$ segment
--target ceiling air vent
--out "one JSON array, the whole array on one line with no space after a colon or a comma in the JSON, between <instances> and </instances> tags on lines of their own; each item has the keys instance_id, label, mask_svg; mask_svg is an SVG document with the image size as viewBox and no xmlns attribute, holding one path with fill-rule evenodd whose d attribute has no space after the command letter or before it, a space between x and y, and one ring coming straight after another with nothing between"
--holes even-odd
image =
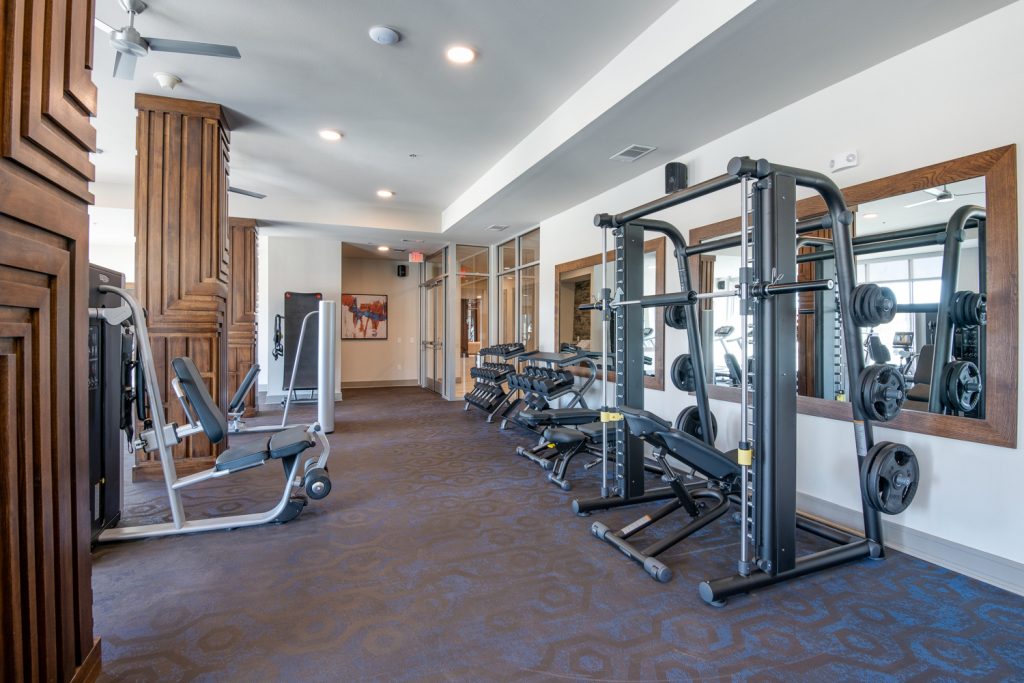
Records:
<instances>
[{"instance_id":1,"label":"ceiling air vent","mask_svg":"<svg viewBox=\"0 0 1024 683\"><path fill-rule=\"evenodd\" d=\"M610 157L611 160L631 162L636 160L648 154L656 149L657 147L640 145L631 145L614 155Z\"/></svg>"},{"instance_id":2,"label":"ceiling air vent","mask_svg":"<svg viewBox=\"0 0 1024 683\"><path fill-rule=\"evenodd\" d=\"M509 225L503 225L494 224L494 225L489 226L485 229L489 231L499 232L508 229Z\"/></svg>"}]
</instances>

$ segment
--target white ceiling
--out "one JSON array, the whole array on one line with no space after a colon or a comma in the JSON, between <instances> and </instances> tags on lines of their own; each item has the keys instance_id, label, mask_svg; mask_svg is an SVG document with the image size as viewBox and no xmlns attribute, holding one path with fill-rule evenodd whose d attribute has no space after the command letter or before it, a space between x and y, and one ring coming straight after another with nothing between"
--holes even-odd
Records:
<instances>
[{"instance_id":1,"label":"white ceiling","mask_svg":"<svg viewBox=\"0 0 1024 683\"><path fill-rule=\"evenodd\" d=\"M134 92L144 92L221 103L232 121L231 184L267 194L265 201L231 195L231 214L278 220L321 223L327 214L332 225L439 231L441 210L672 4L673 0L626 2L619 0L429 0L378 0L371 2L236 0L149 0L150 6L135 22L143 36L235 44L243 56L238 60L156 53L139 60L134 82L112 79L113 52L102 33L97 33L93 78L99 87L98 145L105 153L96 156L98 204L124 204L134 179ZM454 42L470 43L480 51L476 64L455 68L444 60L444 48ZM366 35L373 24L390 24L403 34L404 40L393 48L376 45ZM117 28L127 21L116 0L97 0L96 17ZM168 70L184 80L172 94L159 89L151 73ZM325 143L316 135L320 128L336 128L346 135L341 143ZM397 195L387 202L374 196L378 188L391 188Z\"/></svg>"},{"instance_id":2,"label":"white ceiling","mask_svg":"<svg viewBox=\"0 0 1024 683\"><path fill-rule=\"evenodd\" d=\"M96 196L99 205L129 206L134 172L134 91L163 94L150 74L169 70L185 80L172 96L222 103L232 118L231 183L268 194L264 201L231 195L231 215L259 218L265 234L327 236L374 244L417 237L432 240L424 252L450 239L485 244L502 239L502 234L483 231L490 224L508 224L514 233L827 86L1000 7L1011 0L757 0L719 0L713 8L699 0L514 0L379 0L372 2L233 0L154 0L136 24L143 35L236 44L241 61L155 53L139 61L134 83L110 78L114 55L98 33L94 75L100 94ZM441 235L441 212L509 158L584 84L595 85L604 66L625 50L632 51L635 64L650 71L616 103L586 118L586 125L549 141L539 160L473 198ZM454 41L473 43L481 54L476 64L457 68L444 62L443 48ZM365 33L376 22L391 25L403 33L404 41L391 49L373 44ZM608 161L608 156L633 143L655 145L656 151L633 164ZM123 24L117 0L97 0L97 16L109 24ZM718 9L722 17L692 47L682 39L690 24L709 23ZM315 131L327 127L340 129L347 137L336 145L320 141ZM667 41L633 40L659 26ZM397 192L392 200L380 200L373 193L384 186Z\"/></svg>"},{"instance_id":3,"label":"white ceiling","mask_svg":"<svg viewBox=\"0 0 1024 683\"><path fill-rule=\"evenodd\" d=\"M955 196L952 200L942 202L930 201L926 204L908 207L912 204L933 199L934 195L921 191L892 197L862 204L857 209L857 231L858 235L946 223L955 210L966 205L986 206L984 176L953 183L944 186ZM876 214L875 218L864 218L871 214Z\"/></svg>"}]
</instances>

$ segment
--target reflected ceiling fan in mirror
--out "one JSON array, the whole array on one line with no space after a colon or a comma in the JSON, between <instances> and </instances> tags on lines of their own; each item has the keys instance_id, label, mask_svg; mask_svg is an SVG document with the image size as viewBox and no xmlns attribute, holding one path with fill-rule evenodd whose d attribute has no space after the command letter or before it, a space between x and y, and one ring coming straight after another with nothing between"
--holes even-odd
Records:
<instances>
[{"instance_id":1,"label":"reflected ceiling fan in mirror","mask_svg":"<svg viewBox=\"0 0 1024 683\"><path fill-rule=\"evenodd\" d=\"M129 80L133 80L137 58L146 56L150 51L167 52L239 59L241 54L235 46L147 37L143 37L134 26L135 17L143 12L148 6L143 0L119 0L121 6L129 16L129 25L117 29L95 18L95 26L109 36L110 44L116 52L113 77Z\"/></svg>"},{"instance_id":2,"label":"reflected ceiling fan in mirror","mask_svg":"<svg viewBox=\"0 0 1024 683\"><path fill-rule=\"evenodd\" d=\"M250 197L257 199L264 199L267 195L254 191L236 187L232 186L228 186L228 192L234 193Z\"/></svg>"},{"instance_id":3,"label":"reflected ceiling fan in mirror","mask_svg":"<svg viewBox=\"0 0 1024 683\"><path fill-rule=\"evenodd\" d=\"M956 194L950 191L944 183L941 189L937 188L928 188L922 191L933 196L931 198L918 202L907 205L904 208L911 208L927 204L948 202L960 197L964 197L973 195L984 194L984 191Z\"/></svg>"}]
</instances>

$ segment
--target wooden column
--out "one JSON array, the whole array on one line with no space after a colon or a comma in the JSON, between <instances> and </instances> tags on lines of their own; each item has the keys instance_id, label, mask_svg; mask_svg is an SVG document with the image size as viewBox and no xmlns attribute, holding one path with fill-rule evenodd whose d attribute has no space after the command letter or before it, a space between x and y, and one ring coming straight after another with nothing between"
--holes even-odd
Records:
<instances>
[{"instance_id":1,"label":"wooden column","mask_svg":"<svg viewBox=\"0 0 1024 683\"><path fill-rule=\"evenodd\" d=\"M149 330L169 421L182 423L186 419L169 383L174 376L170 363L177 356L190 356L196 364L221 410L227 410L227 336L225 328L228 292L228 228L227 203L229 131L222 108L217 104L137 94L137 149L135 215L136 227L136 291L149 316ZM181 475L210 466L210 460L224 445L214 448L200 434L175 448L175 457L181 460L177 469ZM156 454L137 453L136 477L160 473Z\"/></svg>"},{"instance_id":2,"label":"wooden column","mask_svg":"<svg viewBox=\"0 0 1024 683\"><path fill-rule=\"evenodd\" d=\"M257 256L257 240L258 232L255 219L230 218L229 258L230 266L230 287L228 303L228 336L227 381L229 398L233 396L251 366L257 362L256 330ZM257 396L257 381L252 387L246 399L246 416L258 415Z\"/></svg>"},{"instance_id":3,"label":"wooden column","mask_svg":"<svg viewBox=\"0 0 1024 683\"><path fill-rule=\"evenodd\" d=\"M87 184L95 175L87 152L95 148L95 132L88 117L96 111L96 90L91 80L92 4L89 0L0 0L0 25L4 37L0 49L0 681L51 681L94 680L99 673L100 647L93 637L89 521L89 468L87 390L88 205L94 201Z\"/></svg>"}]
</instances>

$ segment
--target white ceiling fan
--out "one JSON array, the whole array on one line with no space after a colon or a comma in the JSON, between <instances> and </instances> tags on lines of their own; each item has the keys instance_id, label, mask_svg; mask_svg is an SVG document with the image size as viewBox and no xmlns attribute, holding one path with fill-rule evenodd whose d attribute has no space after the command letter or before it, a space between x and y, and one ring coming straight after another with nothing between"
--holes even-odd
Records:
<instances>
[{"instance_id":1,"label":"white ceiling fan","mask_svg":"<svg viewBox=\"0 0 1024 683\"><path fill-rule=\"evenodd\" d=\"M142 0L119 0L121 6L129 16L129 24L117 29L95 18L95 26L109 36L111 46L116 50L113 77L129 80L133 80L137 58L146 56L150 51L157 51L238 59L241 55L235 46L147 37L143 37L134 26L136 15L140 14L149 6Z\"/></svg>"},{"instance_id":2,"label":"white ceiling fan","mask_svg":"<svg viewBox=\"0 0 1024 683\"><path fill-rule=\"evenodd\" d=\"M956 194L948 190L947 186L944 184L940 190L938 187L925 189L922 191L929 194L933 197L922 201L906 205L905 208L911 208L927 204L948 202L957 198L980 194L984 194L984 192L976 192Z\"/></svg>"},{"instance_id":3,"label":"white ceiling fan","mask_svg":"<svg viewBox=\"0 0 1024 683\"><path fill-rule=\"evenodd\" d=\"M234 193L250 197L257 199L264 199L267 195L254 191L236 187L232 186L228 186L228 192Z\"/></svg>"}]
</instances>

